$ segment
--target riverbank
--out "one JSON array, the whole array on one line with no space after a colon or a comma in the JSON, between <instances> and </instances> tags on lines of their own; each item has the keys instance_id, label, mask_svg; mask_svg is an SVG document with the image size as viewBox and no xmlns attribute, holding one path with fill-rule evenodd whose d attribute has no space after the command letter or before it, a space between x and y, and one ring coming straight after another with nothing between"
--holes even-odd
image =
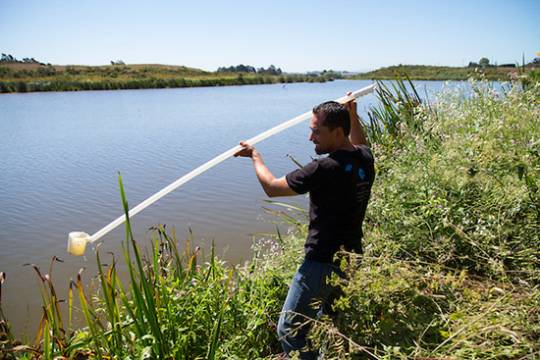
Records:
<instances>
[{"instance_id":1,"label":"riverbank","mask_svg":"<svg viewBox=\"0 0 540 360\"><path fill-rule=\"evenodd\" d=\"M460 67L438 66L410 65L398 65L396 66L384 67L373 71L359 74L352 76L351 79L382 80L392 80L406 73L411 80L455 80L455 81L471 79L501 81L508 81L517 79L523 73L527 74L535 69L527 65L524 70L519 67L502 67L492 66L483 68L479 66L477 67Z\"/></svg>"},{"instance_id":2,"label":"riverbank","mask_svg":"<svg viewBox=\"0 0 540 360\"><path fill-rule=\"evenodd\" d=\"M209 72L198 69L176 66L147 64L133 65L85 66L65 66L15 63L17 64L0 64L0 93L25 92L102 90L167 88L261 84L307 82L323 82L333 80L335 76L331 74L312 75L300 74L289 74L218 72Z\"/></svg>"},{"instance_id":3,"label":"riverbank","mask_svg":"<svg viewBox=\"0 0 540 360\"><path fill-rule=\"evenodd\" d=\"M540 207L540 123L540 84L533 85L521 92L518 87L498 93L487 83L477 84L470 99L452 90L441 94L430 104L422 104L416 95L402 92L391 96L383 86L378 107L370 111L372 122L368 133L376 160L377 174L365 224L364 255L357 267L341 262L349 278L338 282L344 293L336 305L341 313L337 319L305 319L313 324L312 341L324 345L325 359L445 358L452 359L535 358L540 352ZM43 291L43 318L35 342L17 346L5 322L0 323L3 337L0 348L8 356L53 358L59 356L82 358L177 358L238 359L275 358L280 351L275 327L290 279L302 257L302 245L308 230L303 210L274 203L274 211L292 226L289 234L278 233L255 242L253 259L233 267L210 253L205 257L187 241L179 244L175 236L160 226L153 231L153 251L143 257L128 229L125 257L130 274L128 283L121 284L116 272L118 259L102 253L98 259L100 271L93 291L84 286L94 274L76 273L68 294L56 294L52 278L42 269L36 272ZM77 314L87 320L84 328L73 328L72 319ZM61 317L61 310L67 310L68 316ZM1 321L10 315L0 313ZM128 205L122 192L125 211Z\"/></svg>"}]
</instances>

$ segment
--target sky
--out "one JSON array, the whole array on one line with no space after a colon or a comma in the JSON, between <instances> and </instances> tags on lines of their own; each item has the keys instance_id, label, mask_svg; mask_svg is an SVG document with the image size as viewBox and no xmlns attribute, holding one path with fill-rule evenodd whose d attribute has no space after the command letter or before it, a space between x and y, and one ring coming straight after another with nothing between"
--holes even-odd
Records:
<instances>
[{"instance_id":1,"label":"sky","mask_svg":"<svg viewBox=\"0 0 540 360\"><path fill-rule=\"evenodd\" d=\"M389 65L408 64L462 66L485 57L497 64L521 62L523 53L528 62L540 51L540 0L465 0L397 1L345 0L323 1L314 0L262 1L159 1L117 0L113 1L89 0L68 1L42 0L0 0L0 52L20 58L33 57L40 61L55 64L74 64L97 65L109 64L111 60L122 60L127 64L154 63L189 66L213 71L219 67L241 64L263 67L273 64L289 72L301 72L327 69L357 71L366 71Z\"/></svg>"}]
</instances>

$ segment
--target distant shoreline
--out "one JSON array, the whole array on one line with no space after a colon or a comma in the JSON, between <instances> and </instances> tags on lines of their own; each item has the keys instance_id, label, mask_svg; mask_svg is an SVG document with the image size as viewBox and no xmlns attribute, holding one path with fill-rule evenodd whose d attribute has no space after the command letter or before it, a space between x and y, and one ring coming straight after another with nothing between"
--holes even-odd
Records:
<instances>
[{"instance_id":1,"label":"distant shoreline","mask_svg":"<svg viewBox=\"0 0 540 360\"><path fill-rule=\"evenodd\" d=\"M23 81L13 82L0 82L0 94L42 92L60 92L83 91L118 90L134 90L153 89L176 88L205 87L252 85L267 84L282 84L302 82L320 82L333 81L333 79L315 80L288 76L283 80L276 77L257 77L250 79L231 79L227 78L205 79L192 79L180 78L164 80L154 79L147 81L142 81L134 80L126 82L113 82L109 81L93 82L64 82L60 81L40 82L27 82Z\"/></svg>"},{"instance_id":2,"label":"distant shoreline","mask_svg":"<svg viewBox=\"0 0 540 360\"><path fill-rule=\"evenodd\" d=\"M154 65L66 66L12 63L14 64L0 64L0 93L48 92L53 91L121 90L128 89L147 89L201 87L264 84L307 82L324 82L334 80L337 76L333 73L311 74L279 74L228 72L210 72L182 66Z\"/></svg>"},{"instance_id":3,"label":"distant shoreline","mask_svg":"<svg viewBox=\"0 0 540 360\"><path fill-rule=\"evenodd\" d=\"M515 80L533 71L538 71L538 66L527 65L522 67L509 64L501 66L471 67L428 66L424 65L400 65L381 68L373 71L351 75L345 72L326 71L318 73L297 74L223 71L211 72L183 66L160 65L152 64L90 66L72 65L56 65L33 63L0 63L0 93L107 90L176 88L266 84L308 82L324 82L338 79L361 80L393 80L406 74L411 80L442 81L464 81L470 79L482 79L494 81L508 81Z\"/></svg>"},{"instance_id":4,"label":"distant shoreline","mask_svg":"<svg viewBox=\"0 0 540 360\"><path fill-rule=\"evenodd\" d=\"M508 81L517 79L521 74L529 72L537 68L530 65L524 67L509 65L504 66L470 67L431 66L421 65L400 65L381 68L376 70L351 76L350 79L374 80L392 80L401 75L406 74L412 80L427 80L442 81L451 80L462 81L470 79L481 79L499 81Z\"/></svg>"}]
</instances>

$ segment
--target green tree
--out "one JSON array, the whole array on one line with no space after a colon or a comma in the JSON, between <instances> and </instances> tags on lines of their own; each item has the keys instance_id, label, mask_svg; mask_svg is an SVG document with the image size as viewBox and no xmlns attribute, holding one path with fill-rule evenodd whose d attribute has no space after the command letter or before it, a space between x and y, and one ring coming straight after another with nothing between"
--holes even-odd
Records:
<instances>
[{"instance_id":1,"label":"green tree","mask_svg":"<svg viewBox=\"0 0 540 360\"><path fill-rule=\"evenodd\" d=\"M482 67L486 67L490 65L489 61L490 60L484 57L479 60L479 65Z\"/></svg>"}]
</instances>

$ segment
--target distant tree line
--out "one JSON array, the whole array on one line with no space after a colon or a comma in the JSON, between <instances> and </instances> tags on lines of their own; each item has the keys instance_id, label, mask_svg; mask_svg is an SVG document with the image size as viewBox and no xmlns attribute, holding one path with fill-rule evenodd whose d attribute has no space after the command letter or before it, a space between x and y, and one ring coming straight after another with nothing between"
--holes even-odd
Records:
<instances>
[{"instance_id":1,"label":"distant tree line","mask_svg":"<svg viewBox=\"0 0 540 360\"><path fill-rule=\"evenodd\" d=\"M19 60L12 55L10 54L1 53L0 63L21 63L38 64L45 65L34 58L24 58L21 60Z\"/></svg>"},{"instance_id":2,"label":"distant tree line","mask_svg":"<svg viewBox=\"0 0 540 360\"><path fill-rule=\"evenodd\" d=\"M480 62L469 62L468 67L471 68L493 68L497 67L510 68L515 68L520 65L518 65L513 63L502 64L498 65L497 63L493 64L492 64L488 58L484 57L483 57L478 61ZM535 67L540 66L540 57L535 57L533 60L526 64L524 58L522 61L522 65L520 66L533 66Z\"/></svg>"},{"instance_id":3,"label":"distant tree line","mask_svg":"<svg viewBox=\"0 0 540 360\"><path fill-rule=\"evenodd\" d=\"M272 75L281 75L282 71L280 67L276 68L274 65L270 65L266 70L264 67L256 68L252 66L240 64L240 65L235 66L223 67L219 67L217 71L219 73L227 72L240 73L252 73Z\"/></svg>"}]
</instances>

